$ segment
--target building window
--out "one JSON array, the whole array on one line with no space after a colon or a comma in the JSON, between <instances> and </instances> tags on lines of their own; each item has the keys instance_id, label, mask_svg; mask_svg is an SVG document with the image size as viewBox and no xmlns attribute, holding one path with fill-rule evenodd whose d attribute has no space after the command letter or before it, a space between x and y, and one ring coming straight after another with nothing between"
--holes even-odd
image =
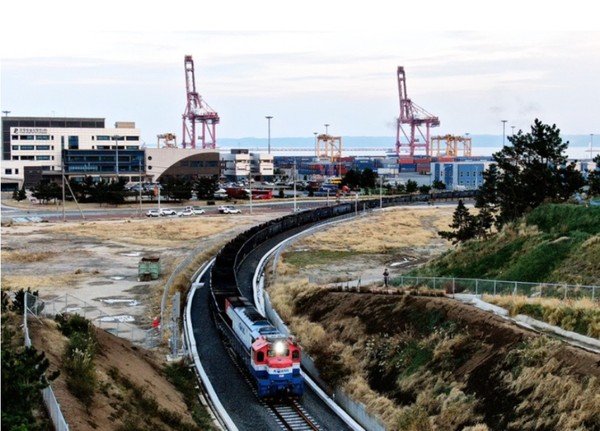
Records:
<instances>
[{"instance_id":1,"label":"building window","mask_svg":"<svg viewBox=\"0 0 600 431\"><path fill-rule=\"evenodd\" d=\"M32 145L21 145L20 148L22 150L30 150L28 151L34 150L34 146Z\"/></svg>"},{"instance_id":2,"label":"building window","mask_svg":"<svg viewBox=\"0 0 600 431\"><path fill-rule=\"evenodd\" d=\"M19 150L19 146L17 145L13 145L12 148L13 151Z\"/></svg>"},{"instance_id":3,"label":"building window","mask_svg":"<svg viewBox=\"0 0 600 431\"><path fill-rule=\"evenodd\" d=\"M79 148L79 141L78 136L69 136L68 139L68 149L71 150L78 150Z\"/></svg>"},{"instance_id":4,"label":"building window","mask_svg":"<svg viewBox=\"0 0 600 431\"><path fill-rule=\"evenodd\" d=\"M21 156L21 160L33 160L35 159L33 155L29 156Z\"/></svg>"},{"instance_id":5,"label":"building window","mask_svg":"<svg viewBox=\"0 0 600 431\"><path fill-rule=\"evenodd\" d=\"M34 140L34 136L32 135L21 135L20 138L20 140Z\"/></svg>"},{"instance_id":6,"label":"building window","mask_svg":"<svg viewBox=\"0 0 600 431\"><path fill-rule=\"evenodd\" d=\"M46 155L40 155L42 156L38 155L40 156L36 156L36 160L50 160L50 156Z\"/></svg>"},{"instance_id":7,"label":"building window","mask_svg":"<svg viewBox=\"0 0 600 431\"><path fill-rule=\"evenodd\" d=\"M95 138L99 141L108 141L110 140L110 136L104 135L95 136L97 137Z\"/></svg>"},{"instance_id":8,"label":"building window","mask_svg":"<svg viewBox=\"0 0 600 431\"><path fill-rule=\"evenodd\" d=\"M6 169L5 170L5 174L8 175L12 175L12 169L8 168Z\"/></svg>"},{"instance_id":9,"label":"building window","mask_svg":"<svg viewBox=\"0 0 600 431\"><path fill-rule=\"evenodd\" d=\"M48 135L37 135L36 138L36 140L50 140L50 136Z\"/></svg>"},{"instance_id":10,"label":"building window","mask_svg":"<svg viewBox=\"0 0 600 431\"><path fill-rule=\"evenodd\" d=\"M50 146L48 145L37 145L36 148L36 150L40 151L45 150L50 150Z\"/></svg>"},{"instance_id":11,"label":"building window","mask_svg":"<svg viewBox=\"0 0 600 431\"><path fill-rule=\"evenodd\" d=\"M126 141L139 141L139 137L137 136L126 136Z\"/></svg>"}]
</instances>

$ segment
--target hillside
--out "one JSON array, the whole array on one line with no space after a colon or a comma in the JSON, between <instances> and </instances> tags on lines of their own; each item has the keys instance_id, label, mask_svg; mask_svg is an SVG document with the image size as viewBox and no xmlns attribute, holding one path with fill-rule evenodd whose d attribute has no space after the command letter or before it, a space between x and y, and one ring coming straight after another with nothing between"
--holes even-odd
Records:
<instances>
[{"instance_id":1,"label":"hillside","mask_svg":"<svg viewBox=\"0 0 600 431\"><path fill-rule=\"evenodd\" d=\"M449 250L442 256L411 272L413 275L448 276L463 278L498 279L502 280L596 285L600 285L600 207L586 207L582 205L560 204L551 204L538 207L518 222L505 227L501 232L485 240L469 242Z\"/></svg>"},{"instance_id":2,"label":"hillside","mask_svg":"<svg viewBox=\"0 0 600 431\"><path fill-rule=\"evenodd\" d=\"M447 298L332 292L320 289L309 294L299 294L295 302L296 319L304 319L304 328L314 325L310 332L298 335L302 342L315 335L315 326L321 327L325 335L309 349L326 378L340 382L349 393L361 400L373 414L380 416L389 430L598 430L600 426L600 356L533 333L499 317Z\"/></svg>"}]
</instances>

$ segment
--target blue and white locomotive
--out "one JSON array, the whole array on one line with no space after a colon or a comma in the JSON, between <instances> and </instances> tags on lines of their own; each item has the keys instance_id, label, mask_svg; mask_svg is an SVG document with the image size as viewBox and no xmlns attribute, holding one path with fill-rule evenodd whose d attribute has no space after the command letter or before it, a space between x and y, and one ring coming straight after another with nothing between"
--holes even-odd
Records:
<instances>
[{"instance_id":1,"label":"blue and white locomotive","mask_svg":"<svg viewBox=\"0 0 600 431\"><path fill-rule=\"evenodd\" d=\"M237 353L243 361L254 380L260 398L279 397L298 397L303 395L304 385L304 379L300 371L301 349L294 339L283 334L269 323L245 297L230 297L225 299L225 313L229 320L238 345L234 346Z\"/></svg>"}]
</instances>

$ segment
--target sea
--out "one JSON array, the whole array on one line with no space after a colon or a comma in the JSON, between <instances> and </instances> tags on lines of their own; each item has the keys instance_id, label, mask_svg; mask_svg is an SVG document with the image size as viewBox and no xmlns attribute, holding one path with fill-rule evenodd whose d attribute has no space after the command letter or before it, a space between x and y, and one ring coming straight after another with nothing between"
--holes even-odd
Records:
<instances>
[{"instance_id":1,"label":"sea","mask_svg":"<svg viewBox=\"0 0 600 431\"><path fill-rule=\"evenodd\" d=\"M246 138L219 138L218 143L219 149L223 151L239 149L246 149L252 152L269 152L276 156L311 156L316 154L316 142L314 137L271 137L270 146L267 138L244 137ZM342 156L369 157L385 156L389 154L395 154L396 136L341 136ZM593 136L588 135L561 135L563 142L569 142L566 154L569 159L581 161L591 159L600 153L600 136L596 138L598 142L593 143ZM471 156L490 156L494 153L500 151L504 145L509 145L508 136L496 135L468 135L471 139ZM462 156L462 148L459 144L457 156ZM420 154L421 149L417 148L415 154ZM442 154L446 148L440 148ZM431 151L435 153L436 148Z\"/></svg>"}]
</instances>

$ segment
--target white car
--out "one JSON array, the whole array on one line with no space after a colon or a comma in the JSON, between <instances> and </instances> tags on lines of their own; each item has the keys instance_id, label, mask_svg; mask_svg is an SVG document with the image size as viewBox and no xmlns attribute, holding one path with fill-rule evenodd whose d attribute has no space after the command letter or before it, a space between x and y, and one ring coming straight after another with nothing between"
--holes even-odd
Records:
<instances>
[{"instance_id":1,"label":"white car","mask_svg":"<svg viewBox=\"0 0 600 431\"><path fill-rule=\"evenodd\" d=\"M161 214L159 210L153 209L151 209L147 211L146 216L149 217L159 217Z\"/></svg>"},{"instance_id":2,"label":"white car","mask_svg":"<svg viewBox=\"0 0 600 431\"><path fill-rule=\"evenodd\" d=\"M168 208L164 208L160 210L160 215L163 216L170 216L177 215L177 213L174 209Z\"/></svg>"},{"instance_id":3,"label":"white car","mask_svg":"<svg viewBox=\"0 0 600 431\"><path fill-rule=\"evenodd\" d=\"M178 213L178 216L191 216L200 215L205 213L205 210L201 208L197 207L186 207L185 209Z\"/></svg>"},{"instance_id":4,"label":"white car","mask_svg":"<svg viewBox=\"0 0 600 431\"><path fill-rule=\"evenodd\" d=\"M242 211L238 209L233 206L226 205L224 206L220 206L218 209L220 213L225 214L240 214L241 212Z\"/></svg>"}]
</instances>

